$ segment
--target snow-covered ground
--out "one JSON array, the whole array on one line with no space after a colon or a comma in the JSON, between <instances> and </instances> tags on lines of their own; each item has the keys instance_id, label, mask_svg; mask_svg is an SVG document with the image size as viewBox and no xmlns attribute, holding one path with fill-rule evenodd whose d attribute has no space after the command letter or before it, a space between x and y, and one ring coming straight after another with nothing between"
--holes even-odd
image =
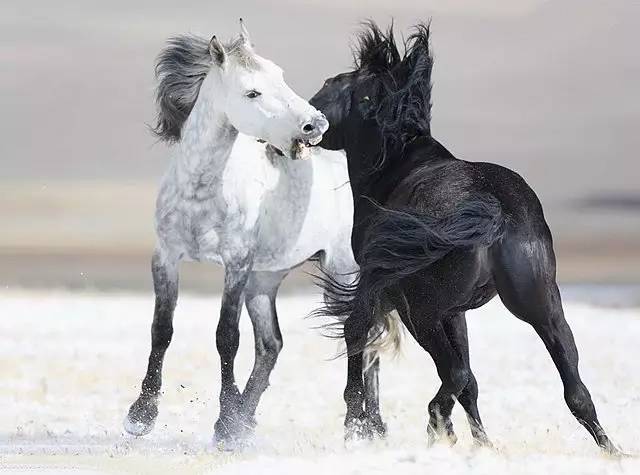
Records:
<instances>
[{"instance_id":1,"label":"snow-covered ground","mask_svg":"<svg viewBox=\"0 0 640 475\"><path fill-rule=\"evenodd\" d=\"M473 449L463 411L456 405L453 419L460 440L455 447L425 448L425 406L440 384L430 358L408 338L400 358L383 360L381 391L383 414L389 426L388 439L345 449L342 442L343 392L346 361L333 359L338 343L321 337L314 322L303 318L320 299L317 295L284 296L277 302L285 345L259 410L256 447L239 454L219 453L209 441L217 411L218 359L214 341L220 299L181 295L176 315L174 339L165 361L164 394L155 431L141 440L122 434L121 422L130 403L135 399L146 364L153 299L148 295L5 291L0 294L0 468L16 473L57 472L198 472L222 474L461 473L640 473L640 458L611 459L601 455L586 432L575 421L564 404L560 380L541 342L530 328L509 315L497 300L468 315L473 367L480 386L480 411L496 450ZM565 308L581 353L581 370L599 411L600 420L616 442L629 454L640 454L640 309L603 309L570 302ZM243 383L253 359L252 334L247 318L243 318L237 376Z\"/></svg>"}]
</instances>

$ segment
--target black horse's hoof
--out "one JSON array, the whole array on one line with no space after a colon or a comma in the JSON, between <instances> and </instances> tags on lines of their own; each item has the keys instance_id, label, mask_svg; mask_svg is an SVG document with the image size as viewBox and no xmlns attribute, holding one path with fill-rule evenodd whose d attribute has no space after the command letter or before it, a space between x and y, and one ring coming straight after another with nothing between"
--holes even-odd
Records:
<instances>
[{"instance_id":1,"label":"black horse's hoof","mask_svg":"<svg viewBox=\"0 0 640 475\"><path fill-rule=\"evenodd\" d=\"M356 417L349 417L345 418L345 437L344 435L345 442L351 442L365 440L369 440L373 438L372 428L368 422L366 415L364 413Z\"/></svg>"},{"instance_id":2,"label":"black horse's hoof","mask_svg":"<svg viewBox=\"0 0 640 475\"><path fill-rule=\"evenodd\" d=\"M374 415L370 415L366 416L365 423L367 426L368 431L372 437L381 439L386 437L387 431L387 424L383 422L382 417L378 414Z\"/></svg>"},{"instance_id":3,"label":"black horse's hoof","mask_svg":"<svg viewBox=\"0 0 640 475\"><path fill-rule=\"evenodd\" d=\"M495 449L494 448L494 446L490 439L485 435L484 436L478 437L474 437L473 442L474 447L479 448Z\"/></svg>"},{"instance_id":4,"label":"black horse's hoof","mask_svg":"<svg viewBox=\"0 0 640 475\"><path fill-rule=\"evenodd\" d=\"M450 422L444 426L446 427L436 428L429 424L427 427L427 432L428 438L427 442L429 448L439 443L443 443L447 445L452 446L457 443L457 437Z\"/></svg>"},{"instance_id":5,"label":"black horse's hoof","mask_svg":"<svg viewBox=\"0 0 640 475\"><path fill-rule=\"evenodd\" d=\"M154 426L158 413L157 403L155 399L146 399L138 398L131 406L123 424L125 431L130 434L138 437L143 436L151 432Z\"/></svg>"},{"instance_id":6,"label":"black horse's hoof","mask_svg":"<svg viewBox=\"0 0 640 475\"><path fill-rule=\"evenodd\" d=\"M631 455L624 452L614 445L611 441L607 439L605 443L600 444L600 448L604 454L610 457L617 458L624 458L631 457Z\"/></svg>"}]
</instances>

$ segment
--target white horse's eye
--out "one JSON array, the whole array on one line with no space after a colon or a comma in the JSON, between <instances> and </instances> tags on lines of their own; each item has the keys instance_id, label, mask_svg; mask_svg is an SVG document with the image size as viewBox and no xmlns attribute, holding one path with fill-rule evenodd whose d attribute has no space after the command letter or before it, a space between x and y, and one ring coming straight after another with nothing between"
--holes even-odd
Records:
<instances>
[{"instance_id":1,"label":"white horse's eye","mask_svg":"<svg viewBox=\"0 0 640 475\"><path fill-rule=\"evenodd\" d=\"M254 90L249 90L245 95L247 98L254 99L260 96L262 94L258 91Z\"/></svg>"}]
</instances>

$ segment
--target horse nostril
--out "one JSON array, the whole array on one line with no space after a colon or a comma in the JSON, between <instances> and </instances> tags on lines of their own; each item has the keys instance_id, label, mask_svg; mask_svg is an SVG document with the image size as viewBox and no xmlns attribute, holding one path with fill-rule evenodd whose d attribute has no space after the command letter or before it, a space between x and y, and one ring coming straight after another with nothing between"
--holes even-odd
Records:
<instances>
[{"instance_id":1,"label":"horse nostril","mask_svg":"<svg viewBox=\"0 0 640 475\"><path fill-rule=\"evenodd\" d=\"M314 131L315 130L315 126L311 123L308 123L304 125L302 129L304 133L310 133Z\"/></svg>"},{"instance_id":2,"label":"horse nostril","mask_svg":"<svg viewBox=\"0 0 640 475\"><path fill-rule=\"evenodd\" d=\"M322 114L318 120L317 119L316 125L319 131L322 133L326 132L329 127L329 123L325 116L323 115Z\"/></svg>"}]
</instances>

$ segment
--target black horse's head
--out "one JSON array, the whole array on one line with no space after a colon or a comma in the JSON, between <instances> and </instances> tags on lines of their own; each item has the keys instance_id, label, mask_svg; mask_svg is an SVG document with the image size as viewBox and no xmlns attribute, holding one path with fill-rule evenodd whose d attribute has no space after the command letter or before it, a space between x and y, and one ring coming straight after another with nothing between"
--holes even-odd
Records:
<instances>
[{"instance_id":1,"label":"black horse's head","mask_svg":"<svg viewBox=\"0 0 640 475\"><path fill-rule=\"evenodd\" d=\"M329 121L330 127L320 145L329 149L347 149L353 140L363 141L362 133L367 133L367 142L372 143L376 140L379 149L381 143L385 154L392 149L400 148L417 136L430 135L430 109L431 75L433 60L429 48L429 25L419 24L404 44L404 53L400 53L393 34L393 25L384 33L374 22L368 22L358 37L358 45L354 53L355 67L353 71L340 74L327 80L321 90L309 102L323 112Z\"/></svg>"}]
</instances>

